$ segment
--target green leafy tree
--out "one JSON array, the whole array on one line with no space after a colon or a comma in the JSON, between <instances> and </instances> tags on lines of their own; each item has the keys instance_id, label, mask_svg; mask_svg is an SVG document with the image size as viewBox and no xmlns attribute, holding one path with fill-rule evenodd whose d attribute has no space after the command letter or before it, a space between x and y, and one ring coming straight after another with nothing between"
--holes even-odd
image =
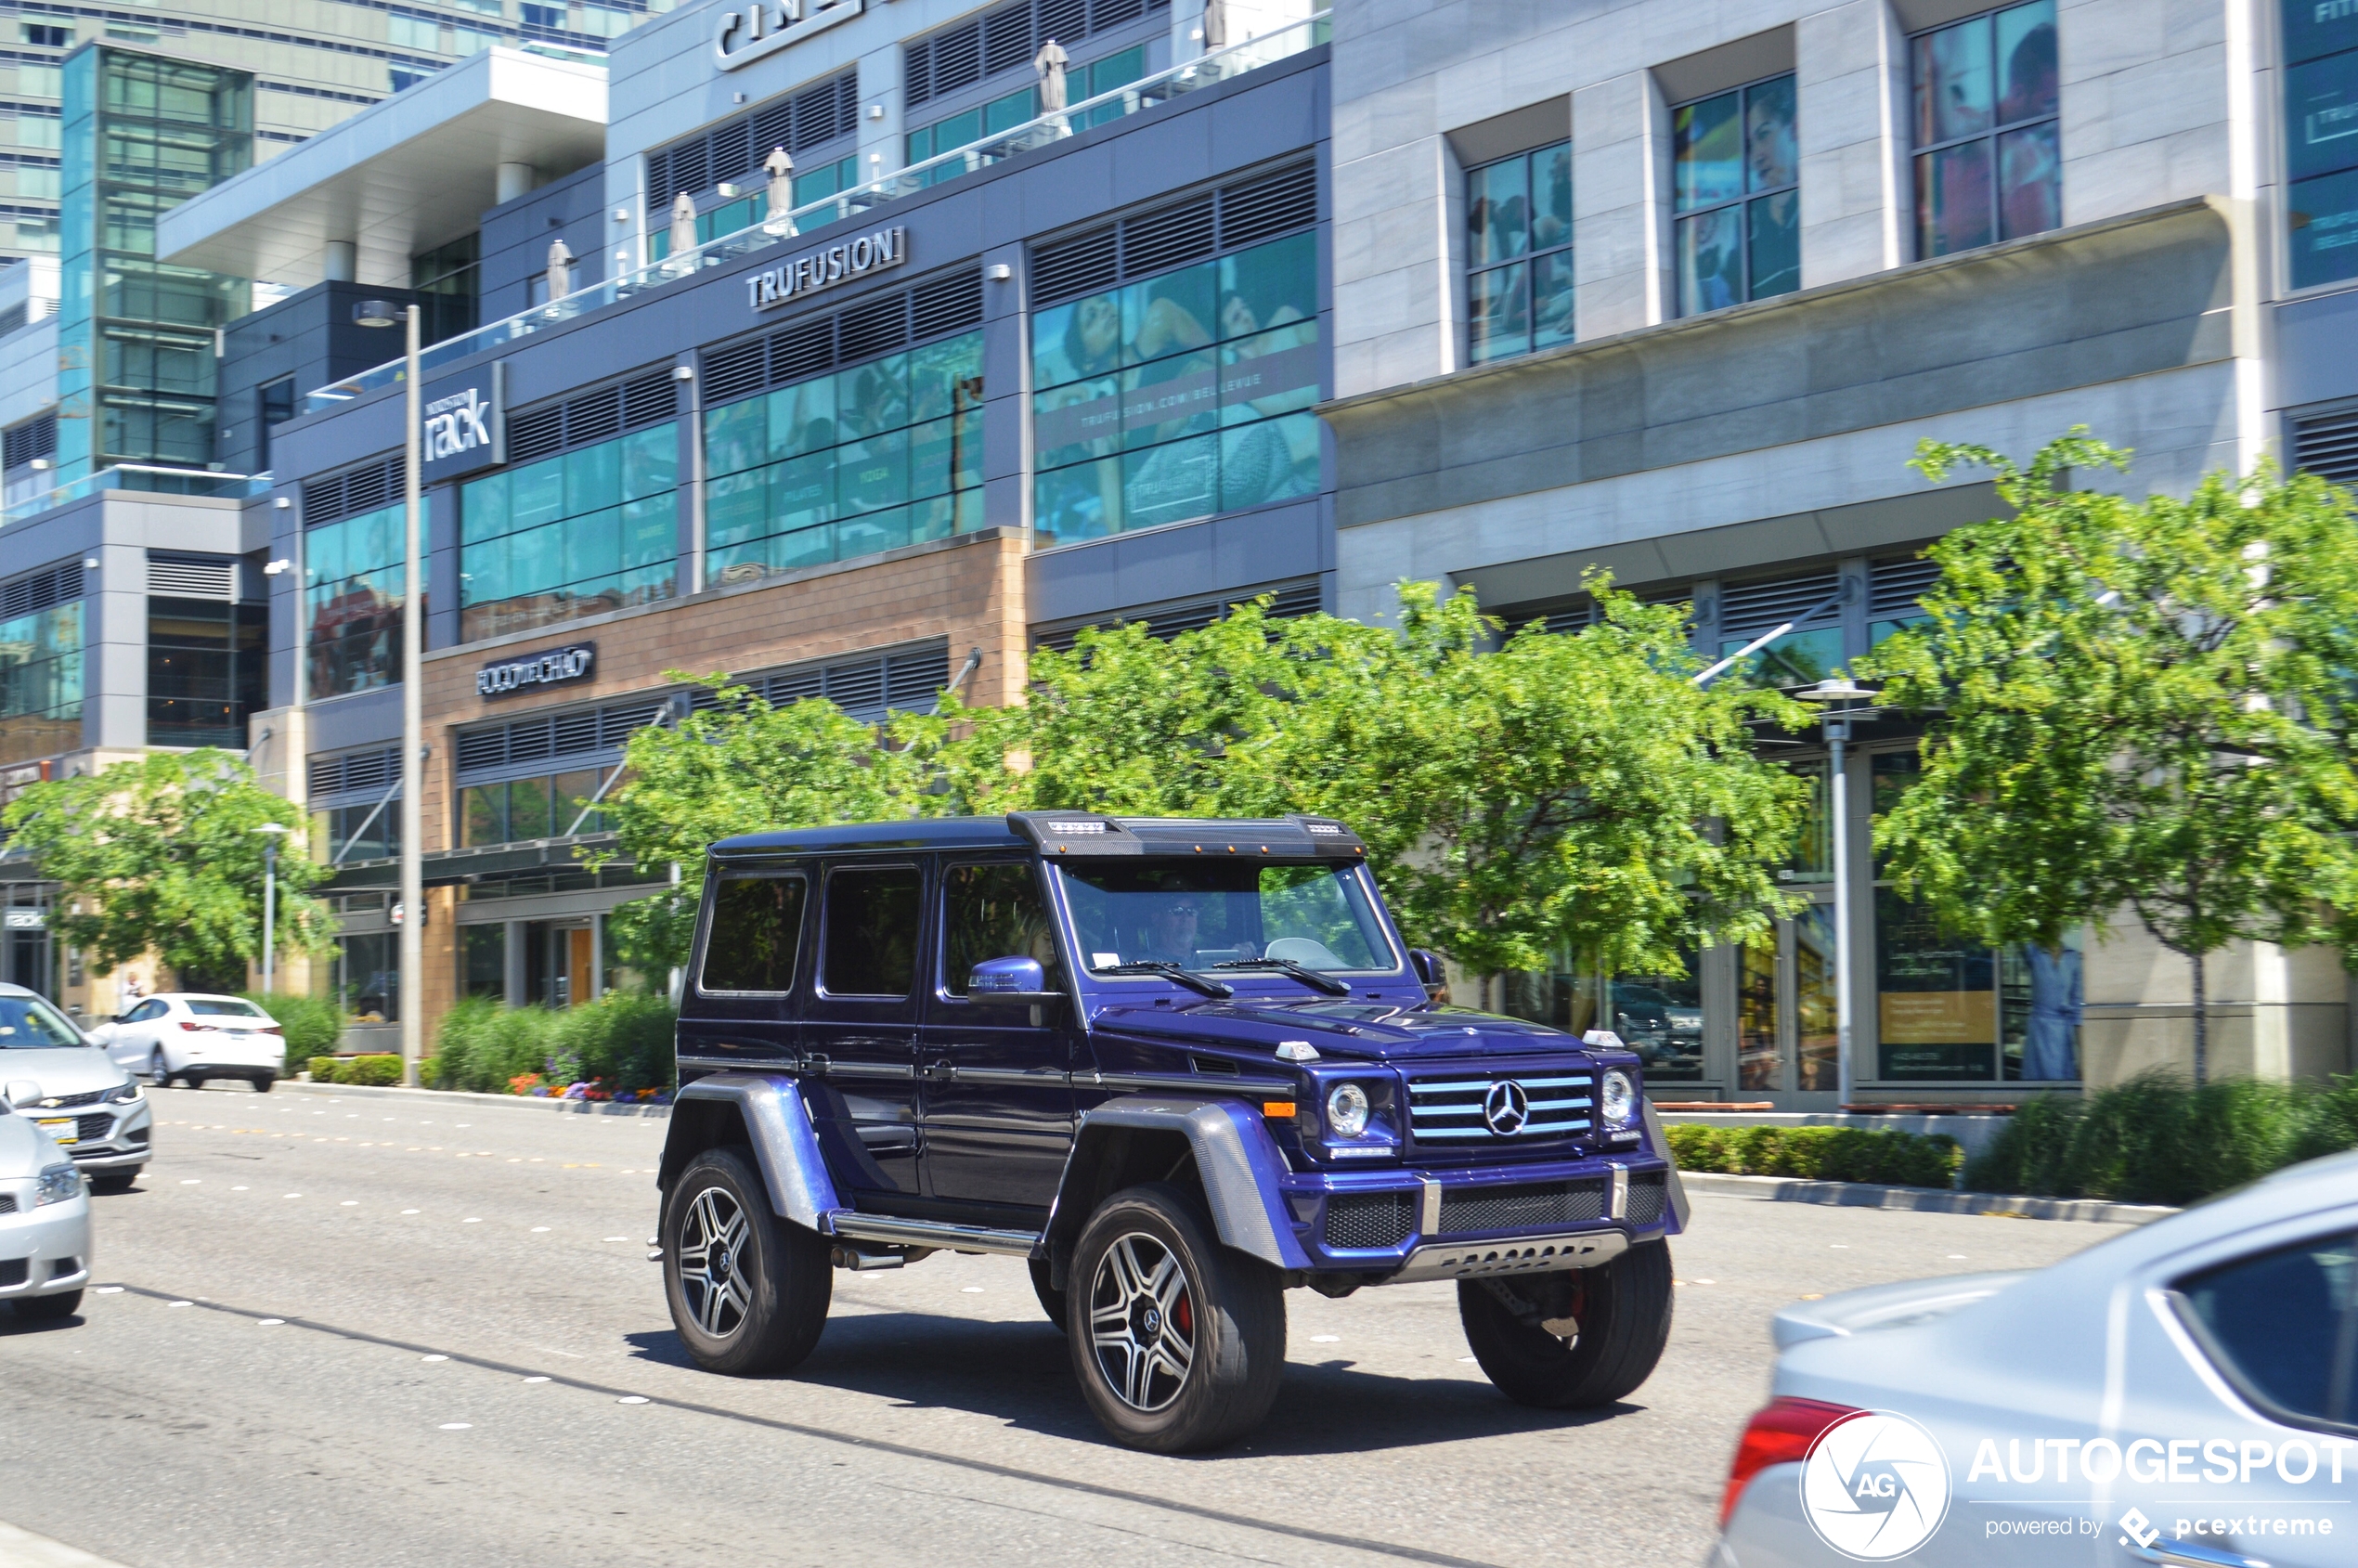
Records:
<instances>
[{"instance_id":1,"label":"green leafy tree","mask_svg":"<svg viewBox=\"0 0 2358 1568\"><path fill-rule=\"evenodd\" d=\"M97 773L32 784L0 814L12 849L31 854L45 877L61 884L55 932L104 971L151 951L185 988L232 991L243 988L246 962L260 953L266 836L253 830L266 823L290 827L279 858L274 940L280 952L324 952L331 927L324 904L307 894L328 873L300 849L301 815L287 799L262 787L242 759L211 748L115 763Z\"/></svg>"},{"instance_id":2,"label":"green leafy tree","mask_svg":"<svg viewBox=\"0 0 2358 1568\"><path fill-rule=\"evenodd\" d=\"M776 706L720 675L694 678L674 670L668 678L704 685L719 699L672 726L649 726L633 734L625 752L626 781L602 806L617 831L615 850L593 857L593 864L619 857L643 866L677 865L680 879L673 889L617 908L612 929L621 959L655 975L686 962L708 845L719 839L756 831L939 813L938 796L929 795L931 772L926 757L884 741L875 726L855 719L823 698Z\"/></svg>"},{"instance_id":3,"label":"green leafy tree","mask_svg":"<svg viewBox=\"0 0 2358 1568\"><path fill-rule=\"evenodd\" d=\"M1914 463L1934 483L1963 464L1989 468L2013 515L1955 530L1929 551L1942 574L1923 603L1929 620L1882 645L1872 664L1891 703L1928 717L1920 779L1874 829L1888 877L1951 931L1992 943L2031 942L2054 952L2077 925L2101 929L2123 909L2191 967L2196 1082L2209 1074L2206 956L2237 940L2298 943L2352 934L2334 912L2358 910L2358 771L2353 771L2353 671L2358 671L2358 532L2346 496L2313 476L2210 474L2184 499L2066 488L2072 472L2126 471L2130 455L2076 430L2041 449L2027 470L1986 447L1924 443Z\"/></svg>"}]
</instances>

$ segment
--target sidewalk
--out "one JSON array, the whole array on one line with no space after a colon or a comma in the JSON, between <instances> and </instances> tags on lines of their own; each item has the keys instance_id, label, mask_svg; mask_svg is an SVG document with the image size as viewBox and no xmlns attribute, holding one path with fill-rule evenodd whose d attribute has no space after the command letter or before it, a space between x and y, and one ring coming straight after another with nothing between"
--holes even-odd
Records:
<instances>
[{"instance_id":1,"label":"sidewalk","mask_svg":"<svg viewBox=\"0 0 2358 1568\"><path fill-rule=\"evenodd\" d=\"M560 1115L591 1115L667 1119L671 1107L662 1105L602 1102L465 1092L320 1083L281 1079L275 1092L330 1097L346 1096L363 1099L404 1099L437 1104L535 1108Z\"/></svg>"},{"instance_id":2,"label":"sidewalk","mask_svg":"<svg viewBox=\"0 0 2358 1568\"><path fill-rule=\"evenodd\" d=\"M121 1564L0 1522L0 1568L121 1568Z\"/></svg>"},{"instance_id":3,"label":"sidewalk","mask_svg":"<svg viewBox=\"0 0 2358 1568\"><path fill-rule=\"evenodd\" d=\"M1776 1201L2046 1220L2141 1225L2181 1212L2174 1208L2086 1199L2068 1199L1775 1177L1681 1172L1679 1179L1690 1194Z\"/></svg>"}]
</instances>

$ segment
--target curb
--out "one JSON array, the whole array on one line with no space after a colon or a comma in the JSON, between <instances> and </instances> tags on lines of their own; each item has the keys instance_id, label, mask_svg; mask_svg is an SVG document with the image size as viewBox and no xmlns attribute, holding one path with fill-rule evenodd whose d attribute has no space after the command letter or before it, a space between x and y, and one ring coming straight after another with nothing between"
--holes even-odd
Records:
<instances>
[{"instance_id":1,"label":"curb","mask_svg":"<svg viewBox=\"0 0 2358 1568\"><path fill-rule=\"evenodd\" d=\"M2092 1199L2071 1199L1949 1191L1936 1189L1681 1171L1678 1177L1689 1193L1780 1202L1794 1202L1909 1212L1942 1212L2140 1225L2181 1212L2173 1207L2128 1204Z\"/></svg>"},{"instance_id":2,"label":"curb","mask_svg":"<svg viewBox=\"0 0 2358 1568\"><path fill-rule=\"evenodd\" d=\"M540 1108L561 1115L592 1115L650 1119L668 1119L670 1106L648 1104L617 1105L614 1103L387 1086L371 1086L316 1083L286 1079L277 1083L277 1091L330 1097L342 1095L364 1098L411 1098L431 1103L504 1107L513 1108Z\"/></svg>"},{"instance_id":3,"label":"curb","mask_svg":"<svg viewBox=\"0 0 2358 1568\"><path fill-rule=\"evenodd\" d=\"M104 1559L68 1545L0 1522L0 1568L120 1568L111 1560Z\"/></svg>"}]
</instances>

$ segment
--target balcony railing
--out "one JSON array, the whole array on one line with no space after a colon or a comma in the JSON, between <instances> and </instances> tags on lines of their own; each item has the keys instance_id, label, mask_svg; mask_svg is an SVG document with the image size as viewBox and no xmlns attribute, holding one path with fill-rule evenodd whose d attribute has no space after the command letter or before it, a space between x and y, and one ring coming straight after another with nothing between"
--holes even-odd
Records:
<instances>
[{"instance_id":1,"label":"balcony railing","mask_svg":"<svg viewBox=\"0 0 2358 1568\"><path fill-rule=\"evenodd\" d=\"M1313 16L913 164L880 178L792 210L785 217L755 224L423 349L421 356L421 375L526 337L538 331L861 214L881 204L1063 140L1082 130L1140 112L1296 55L1328 41L1329 10ZM395 360L306 393L304 412L319 411L402 381L405 363Z\"/></svg>"},{"instance_id":2,"label":"balcony railing","mask_svg":"<svg viewBox=\"0 0 2358 1568\"><path fill-rule=\"evenodd\" d=\"M16 524L101 491L115 489L239 499L260 493L270 483L266 477L138 464L117 464L0 509L0 526Z\"/></svg>"}]
</instances>

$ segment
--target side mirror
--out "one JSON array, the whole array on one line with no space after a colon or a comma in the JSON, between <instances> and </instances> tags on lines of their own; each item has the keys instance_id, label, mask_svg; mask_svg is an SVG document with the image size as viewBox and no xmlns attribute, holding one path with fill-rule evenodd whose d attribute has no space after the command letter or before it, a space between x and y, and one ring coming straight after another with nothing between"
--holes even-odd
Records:
<instances>
[{"instance_id":1,"label":"side mirror","mask_svg":"<svg viewBox=\"0 0 2358 1568\"><path fill-rule=\"evenodd\" d=\"M33 1081L17 1080L6 1083L5 1098L11 1109L35 1104L44 1097L42 1086Z\"/></svg>"},{"instance_id":2,"label":"side mirror","mask_svg":"<svg viewBox=\"0 0 2358 1568\"><path fill-rule=\"evenodd\" d=\"M968 980L969 1000L1025 1004L1037 1004L1057 999L1062 993L1047 990L1043 965L1038 960L1025 956L1007 956L982 961L971 969Z\"/></svg>"},{"instance_id":3,"label":"side mirror","mask_svg":"<svg viewBox=\"0 0 2358 1568\"><path fill-rule=\"evenodd\" d=\"M1443 960L1439 954L1429 950L1410 949L1408 954L1410 966L1419 982L1430 990L1446 985L1445 967Z\"/></svg>"}]
</instances>

